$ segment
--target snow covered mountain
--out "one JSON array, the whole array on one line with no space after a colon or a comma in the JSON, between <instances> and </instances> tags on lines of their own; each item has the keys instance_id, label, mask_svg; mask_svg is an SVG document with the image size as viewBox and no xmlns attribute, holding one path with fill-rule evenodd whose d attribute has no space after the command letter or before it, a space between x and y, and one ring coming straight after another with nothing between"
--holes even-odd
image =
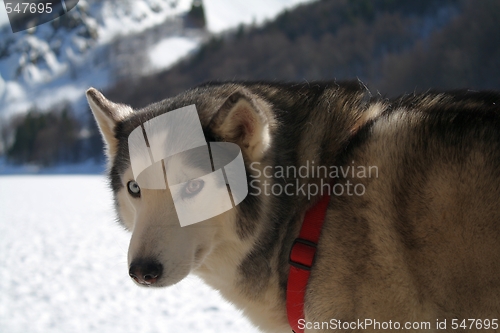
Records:
<instances>
[{"instance_id":1,"label":"snow covered mountain","mask_svg":"<svg viewBox=\"0 0 500 333\"><path fill-rule=\"evenodd\" d=\"M28 111L32 107L45 109L56 103L64 100L72 103L76 110L84 109L85 103L83 95L87 87L94 86L103 89L112 83L116 78L132 77L164 69L195 49L208 35L207 31L185 27L183 18L191 7L193 0L80 0L77 6L67 14L58 19L25 31L13 34L8 24L0 25L0 119ZM241 23L259 22L272 17L285 8L307 0L259 0L255 1L235 0L204 0L204 5L209 31L217 33ZM4 11L4 6L0 2L0 11Z\"/></svg>"},{"instance_id":2,"label":"snow covered mountain","mask_svg":"<svg viewBox=\"0 0 500 333\"><path fill-rule=\"evenodd\" d=\"M55 101L65 99L71 102L78 101L86 87L93 85L104 87L112 80L116 67L110 66L118 51L113 49L120 37L135 34L162 23L169 19L178 27L177 35L182 35L182 27L176 19L180 14L187 12L191 5L191 0L112 0L108 1L92 0L80 0L77 7L59 19L19 33L12 33L8 24L2 27L0 33L0 111L4 117L14 113L26 111L31 105L45 108Z\"/></svg>"}]
</instances>

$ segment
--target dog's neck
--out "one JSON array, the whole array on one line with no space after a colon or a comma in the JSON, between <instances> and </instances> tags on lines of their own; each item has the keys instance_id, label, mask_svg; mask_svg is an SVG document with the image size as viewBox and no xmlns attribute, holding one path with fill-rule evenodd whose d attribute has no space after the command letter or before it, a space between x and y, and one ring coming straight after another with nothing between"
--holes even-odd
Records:
<instances>
[{"instance_id":1,"label":"dog's neck","mask_svg":"<svg viewBox=\"0 0 500 333\"><path fill-rule=\"evenodd\" d=\"M252 251L255 246L255 240L249 238L245 240L239 240L235 229L232 237L231 235L224 240L218 243L210 255L206 258L201 267L194 272L214 289L219 290L221 294L225 299L234 304L245 313L252 323L267 332L289 332L289 328L279 295L279 284L277 280L277 276L271 276L269 280L261 282L266 283L266 287L263 293L257 292L253 293L251 286L246 285L242 280L241 265Z\"/></svg>"},{"instance_id":2,"label":"dog's neck","mask_svg":"<svg viewBox=\"0 0 500 333\"><path fill-rule=\"evenodd\" d=\"M286 314L286 288L289 268L288 257L293 240L297 237L306 210L318 200L322 193L307 195L300 194L296 196L281 195L262 198L258 223L252 234L242 238L235 229L233 237L227 237L212 253L198 273L207 283L221 292L224 297L242 309L255 324L269 332L290 332ZM359 129L382 112L384 106L380 103L367 104L362 108L358 107L363 101L364 91L353 93L342 99L333 90L323 92L333 96L327 104L318 104L313 107L303 105L304 95L296 99L297 105L288 106L282 105L276 106L282 110L292 110L278 116L279 130L273 139L273 148L270 155L262 162L261 167L272 166L293 167L296 171L301 167L308 168L307 175L312 175L312 168L335 165L336 158L352 137ZM282 178L272 176L271 183L283 186L294 182L306 189L311 185L327 184L332 180L327 176L295 178L289 175ZM305 152L297 156L296 152Z\"/></svg>"}]
</instances>

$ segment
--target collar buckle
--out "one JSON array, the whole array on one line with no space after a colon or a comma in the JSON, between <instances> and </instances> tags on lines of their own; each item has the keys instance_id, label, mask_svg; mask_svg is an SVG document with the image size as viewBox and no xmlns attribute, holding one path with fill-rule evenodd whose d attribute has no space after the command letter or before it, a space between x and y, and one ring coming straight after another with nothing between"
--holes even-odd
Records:
<instances>
[{"instance_id":1,"label":"collar buckle","mask_svg":"<svg viewBox=\"0 0 500 333\"><path fill-rule=\"evenodd\" d=\"M296 238L293 243L290 253L289 260L289 264L295 267L303 270L310 271L314 263L317 249L317 244L311 241L301 238Z\"/></svg>"}]
</instances>

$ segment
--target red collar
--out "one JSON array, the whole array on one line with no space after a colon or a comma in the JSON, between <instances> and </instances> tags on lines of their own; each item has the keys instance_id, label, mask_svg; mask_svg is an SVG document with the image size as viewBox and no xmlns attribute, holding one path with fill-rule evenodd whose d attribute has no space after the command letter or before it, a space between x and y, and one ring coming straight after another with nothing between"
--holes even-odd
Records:
<instances>
[{"instance_id":1,"label":"red collar","mask_svg":"<svg viewBox=\"0 0 500 333\"><path fill-rule=\"evenodd\" d=\"M330 192L321 198L319 202L312 207L307 211L298 237L294 242L290 251L289 262L291 265L288 278L286 304L289 323L295 333L303 333L304 329L299 329L300 319L304 319L304 303L305 293L312 266L313 266L318 242L330 198Z\"/></svg>"}]
</instances>

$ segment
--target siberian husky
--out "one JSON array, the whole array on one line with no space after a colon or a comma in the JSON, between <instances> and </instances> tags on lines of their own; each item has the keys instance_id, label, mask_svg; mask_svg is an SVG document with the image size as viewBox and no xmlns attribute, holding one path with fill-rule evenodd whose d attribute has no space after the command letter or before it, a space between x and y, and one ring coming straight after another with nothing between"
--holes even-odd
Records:
<instances>
[{"instance_id":1,"label":"siberian husky","mask_svg":"<svg viewBox=\"0 0 500 333\"><path fill-rule=\"evenodd\" d=\"M305 295L304 317L299 324L305 332L416 331L499 331L500 307L500 93L491 92L453 91L405 95L395 99L372 97L363 85L357 82L323 82L294 84L229 82L206 84L139 110L109 101L94 88L87 90L88 101L104 139L109 165L109 177L119 221L132 233L128 255L130 275L139 286L169 287L194 272L238 307L264 332L292 332L287 318L286 301L290 250L301 229L306 212L329 192L330 198ZM132 171L128 143L130 133L150 119L189 105L195 104L206 142L232 142L239 146L244 160L248 185L248 196L236 207L202 222L181 228L170 190L141 189ZM190 182L185 188L190 197L204 194L203 184ZM167 166L177 172L191 168L188 160Z\"/></svg>"}]
</instances>

